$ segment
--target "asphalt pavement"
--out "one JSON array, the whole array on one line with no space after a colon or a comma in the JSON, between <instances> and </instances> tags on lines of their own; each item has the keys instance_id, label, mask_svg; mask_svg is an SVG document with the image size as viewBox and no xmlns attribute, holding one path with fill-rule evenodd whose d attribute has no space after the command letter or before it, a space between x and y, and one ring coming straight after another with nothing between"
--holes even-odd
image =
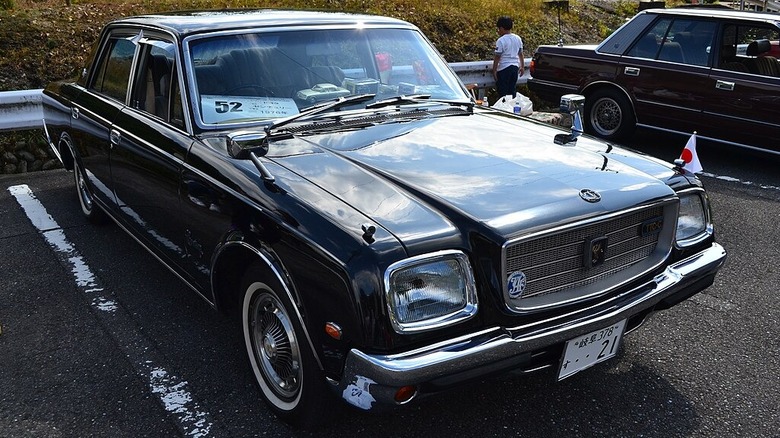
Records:
<instances>
[{"instance_id":1,"label":"asphalt pavement","mask_svg":"<svg viewBox=\"0 0 780 438\"><path fill-rule=\"evenodd\" d=\"M70 173L60 170L0 177L0 437L140 437L361 436L686 437L780 437L780 364L780 306L778 296L780 248L780 176L776 171L778 160L699 145L700 157L705 168L703 179L715 208L717 238L730 254L713 287L672 309L653 316L642 328L626 336L618 357L558 383L550 371L531 375L504 375L421 400L384 415L322 407L334 411L333 422L317 431L294 431L276 419L260 400L235 324L212 309L115 225L93 226L80 216ZM634 146L669 160L682 148L686 139L645 136Z\"/></svg>"}]
</instances>

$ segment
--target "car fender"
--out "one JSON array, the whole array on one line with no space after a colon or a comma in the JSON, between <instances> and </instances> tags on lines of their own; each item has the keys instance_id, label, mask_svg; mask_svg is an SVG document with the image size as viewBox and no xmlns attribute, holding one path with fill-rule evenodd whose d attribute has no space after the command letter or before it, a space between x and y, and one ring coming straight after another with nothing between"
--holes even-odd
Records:
<instances>
[{"instance_id":1,"label":"car fender","mask_svg":"<svg viewBox=\"0 0 780 438\"><path fill-rule=\"evenodd\" d=\"M243 239L236 233L231 233L226 240L215 253L212 268L212 291L218 308L220 303L225 304L225 300L233 299L232 297L220 295L238 292L237 298L239 305L242 298L239 290L228 291L215 288L215 284L224 283L224 279L221 283L218 276L225 270L229 269L225 263L229 263L236 259L230 255L251 253L252 257L242 257L241 265L244 272L247 267L255 261L259 261L268 275L276 279L283 288L283 292L291 303L295 303L294 314L305 334L307 344L311 351L320 369L324 369L319 350L315 346L310 333L310 325L306 324L302 312L302 301L294 286L293 282L286 273L281 261L270 248L251 243ZM234 276L234 279L240 282L241 276Z\"/></svg>"}]
</instances>

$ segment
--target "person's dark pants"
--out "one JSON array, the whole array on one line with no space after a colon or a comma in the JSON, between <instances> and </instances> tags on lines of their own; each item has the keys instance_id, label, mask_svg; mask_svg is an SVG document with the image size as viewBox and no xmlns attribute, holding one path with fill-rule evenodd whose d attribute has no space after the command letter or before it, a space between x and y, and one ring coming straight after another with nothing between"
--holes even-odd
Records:
<instances>
[{"instance_id":1,"label":"person's dark pants","mask_svg":"<svg viewBox=\"0 0 780 438\"><path fill-rule=\"evenodd\" d=\"M496 88L499 96L502 97L506 95L512 95L514 98L516 94L516 86L518 78L519 66L510 66L496 72L497 77Z\"/></svg>"}]
</instances>

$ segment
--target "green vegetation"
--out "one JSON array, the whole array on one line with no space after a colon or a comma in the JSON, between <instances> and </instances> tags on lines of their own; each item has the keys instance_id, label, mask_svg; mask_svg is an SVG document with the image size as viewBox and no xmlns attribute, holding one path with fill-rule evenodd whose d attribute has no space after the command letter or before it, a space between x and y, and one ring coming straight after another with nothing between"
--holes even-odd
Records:
<instances>
[{"instance_id":1,"label":"green vegetation","mask_svg":"<svg viewBox=\"0 0 780 438\"><path fill-rule=\"evenodd\" d=\"M559 38L557 12L546 7L543 0L441 0L434 2L421 2L414 0L211 0L116 0L112 2L81 0L0 0L0 90L40 88L51 81L74 76L83 65L103 25L112 19L130 15L175 10L242 8L280 8L334 10L386 15L406 20L420 27L449 62L490 60L496 36L495 19L502 15L510 15L515 21L515 32L524 38L526 56L530 56L539 44L555 44ZM638 2L634 0L571 0L569 10L561 13L561 32L566 43L596 43L635 13Z\"/></svg>"}]
</instances>

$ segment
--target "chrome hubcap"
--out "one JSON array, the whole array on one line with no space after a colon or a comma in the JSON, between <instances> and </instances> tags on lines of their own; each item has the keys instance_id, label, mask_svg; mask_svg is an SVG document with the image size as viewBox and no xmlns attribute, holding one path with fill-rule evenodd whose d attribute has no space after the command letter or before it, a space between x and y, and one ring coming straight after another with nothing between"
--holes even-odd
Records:
<instances>
[{"instance_id":1,"label":"chrome hubcap","mask_svg":"<svg viewBox=\"0 0 780 438\"><path fill-rule=\"evenodd\" d=\"M271 360L275 359L277 352L276 344L275 340L271 334L267 333L264 339L263 345L263 349L266 359Z\"/></svg>"},{"instance_id":2,"label":"chrome hubcap","mask_svg":"<svg viewBox=\"0 0 780 438\"><path fill-rule=\"evenodd\" d=\"M79 192L79 196L83 206L86 211L91 211L92 207L92 201L91 196L86 186L86 183L81 174L80 168L78 166L74 169L77 186Z\"/></svg>"},{"instance_id":3,"label":"chrome hubcap","mask_svg":"<svg viewBox=\"0 0 780 438\"><path fill-rule=\"evenodd\" d=\"M264 379L277 396L287 400L295 398L301 388L302 373L300 353L293 325L284 308L276 297L266 292L258 294L250 310L252 341L254 352L259 368L263 375Z\"/></svg>"}]
</instances>

